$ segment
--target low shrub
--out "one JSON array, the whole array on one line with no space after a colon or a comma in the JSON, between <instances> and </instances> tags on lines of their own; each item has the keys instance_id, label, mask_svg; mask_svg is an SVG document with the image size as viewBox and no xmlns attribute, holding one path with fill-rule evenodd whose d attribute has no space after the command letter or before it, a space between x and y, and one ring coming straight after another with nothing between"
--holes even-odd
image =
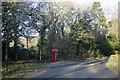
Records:
<instances>
[{"instance_id":1,"label":"low shrub","mask_svg":"<svg viewBox=\"0 0 120 80\"><path fill-rule=\"evenodd\" d=\"M119 60L120 56L120 54L115 54L117 55L112 55L110 56L107 64L106 65L106 66L114 71L120 75L120 64L119 66L120 62L120 58Z\"/></svg>"}]
</instances>

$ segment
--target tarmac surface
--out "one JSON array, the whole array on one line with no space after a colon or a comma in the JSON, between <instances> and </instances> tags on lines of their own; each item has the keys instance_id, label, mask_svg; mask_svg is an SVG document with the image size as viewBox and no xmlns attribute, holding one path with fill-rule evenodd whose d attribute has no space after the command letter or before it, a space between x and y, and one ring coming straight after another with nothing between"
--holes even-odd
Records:
<instances>
[{"instance_id":1,"label":"tarmac surface","mask_svg":"<svg viewBox=\"0 0 120 80\"><path fill-rule=\"evenodd\" d=\"M37 70L31 71L33 72L27 72L29 73L25 74L23 78L48 78L50 79L53 78L51 79L56 78L118 78L118 74L111 70L106 67L105 65L107 61L108 60L102 59L98 59L96 60L90 60L74 61L64 61L58 62L48 63L45 67L41 68L40 68Z\"/></svg>"}]
</instances>

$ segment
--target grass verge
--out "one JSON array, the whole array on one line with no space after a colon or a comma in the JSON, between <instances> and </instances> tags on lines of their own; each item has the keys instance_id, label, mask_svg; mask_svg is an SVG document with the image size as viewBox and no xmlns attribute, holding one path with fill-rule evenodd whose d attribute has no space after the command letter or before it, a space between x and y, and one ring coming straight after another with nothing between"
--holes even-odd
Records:
<instances>
[{"instance_id":1,"label":"grass verge","mask_svg":"<svg viewBox=\"0 0 120 80\"><path fill-rule=\"evenodd\" d=\"M11 73L3 75L2 74L2 78L21 78L26 72L31 71L32 71L39 68L43 67L48 63L40 63L35 65L22 69L21 69L10 74Z\"/></svg>"},{"instance_id":2,"label":"grass verge","mask_svg":"<svg viewBox=\"0 0 120 80\"><path fill-rule=\"evenodd\" d=\"M120 56L120 54L115 54L117 55L111 55L109 59L107 65L106 63L106 67L107 67L120 75L120 64L119 66L120 62L120 58L119 60Z\"/></svg>"}]
</instances>

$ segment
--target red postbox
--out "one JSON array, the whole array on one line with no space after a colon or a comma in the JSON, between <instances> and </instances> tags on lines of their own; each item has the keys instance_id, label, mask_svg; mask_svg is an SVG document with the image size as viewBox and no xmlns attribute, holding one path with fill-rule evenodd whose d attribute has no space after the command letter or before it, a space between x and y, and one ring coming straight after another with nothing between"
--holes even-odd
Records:
<instances>
[{"instance_id":1,"label":"red postbox","mask_svg":"<svg viewBox=\"0 0 120 80\"><path fill-rule=\"evenodd\" d=\"M53 49L52 52L52 62L58 61L58 50L57 49Z\"/></svg>"}]
</instances>

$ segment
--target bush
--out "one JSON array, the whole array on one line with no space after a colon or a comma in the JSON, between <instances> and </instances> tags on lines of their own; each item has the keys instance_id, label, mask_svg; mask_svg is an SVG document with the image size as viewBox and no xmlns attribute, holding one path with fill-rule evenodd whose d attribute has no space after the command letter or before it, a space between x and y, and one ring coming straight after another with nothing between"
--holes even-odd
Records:
<instances>
[{"instance_id":1,"label":"bush","mask_svg":"<svg viewBox=\"0 0 120 80\"><path fill-rule=\"evenodd\" d=\"M120 66L117 65L120 64L120 59L119 61L120 54L115 54L117 55L111 55L109 59L107 64L106 65L107 67L115 71L120 74Z\"/></svg>"},{"instance_id":2,"label":"bush","mask_svg":"<svg viewBox=\"0 0 120 80\"><path fill-rule=\"evenodd\" d=\"M115 51L115 54L118 54L118 51Z\"/></svg>"}]
</instances>

